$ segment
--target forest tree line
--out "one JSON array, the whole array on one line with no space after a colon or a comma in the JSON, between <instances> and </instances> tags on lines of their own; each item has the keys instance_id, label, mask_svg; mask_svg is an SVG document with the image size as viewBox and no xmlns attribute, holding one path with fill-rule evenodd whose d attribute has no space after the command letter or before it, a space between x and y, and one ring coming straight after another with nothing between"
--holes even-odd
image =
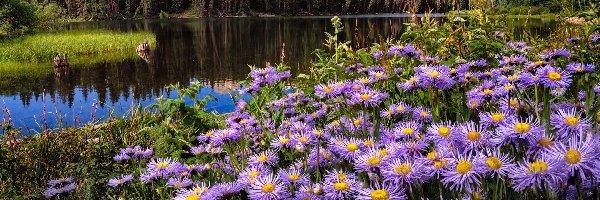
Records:
<instances>
[{"instance_id":1,"label":"forest tree line","mask_svg":"<svg viewBox=\"0 0 600 200\"><path fill-rule=\"evenodd\" d=\"M22 34L31 30L44 29L50 29L67 21L86 21L132 19L167 17L171 14L187 17L278 15L282 16L299 15L333 15L356 14L397 13L423 13L428 12L443 13L453 10L472 9L476 5L487 8L496 7L501 13L514 14L527 14L527 11L532 9L536 12L543 13L555 13L567 10L571 12L592 9L598 9L599 5L594 5L595 0L0 0L0 38L13 36Z\"/></svg>"},{"instance_id":2,"label":"forest tree line","mask_svg":"<svg viewBox=\"0 0 600 200\"><path fill-rule=\"evenodd\" d=\"M160 13L180 13L187 11L197 16L231 16L267 14L278 15L298 15L349 14L394 13L401 13L411 11L422 13L426 12L443 13L451 10L470 9L472 4L483 2L489 5L502 6L538 6L550 8L552 12L558 11L566 5L572 5L580 10L591 5L593 0L41 0L44 5L55 3L64 9L64 15L70 18L78 18L82 20L119 19L146 18L158 17Z\"/></svg>"}]
</instances>

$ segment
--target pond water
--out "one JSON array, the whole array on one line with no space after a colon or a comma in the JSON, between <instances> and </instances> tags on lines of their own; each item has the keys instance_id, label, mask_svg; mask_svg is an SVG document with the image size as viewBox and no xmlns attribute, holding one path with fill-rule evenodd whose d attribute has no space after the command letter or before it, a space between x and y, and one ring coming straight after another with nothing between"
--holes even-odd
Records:
<instances>
[{"instance_id":1,"label":"pond water","mask_svg":"<svg viewBox=\"0 0 600 200\"><path fill-rule=\"evenodd\" d=\"M238 86L237 82L245 78L250 70L248 65L262 66L267 62L276 63L280 61L282 44L285 44L285 60L292 68L292 73L299 73L310 63L311 53L315 48L322 48L325 41L325 32L332 31L329 17L270 17L268 18L217 18L91 22L69 24L68 29L106 29L118 31L149 31L156 34L157 44L156 49L151 52L151 62L147 63L138 57L112 62L107 62L86 66L73 66L67 75L58 76L53 73L40 74L25 71L6 75L0 74L0 99L3 109L0 120L10 120L27 134L34 134L47 125L50 128L81 125L91 120L96 121L110 117L126 117L131 107L138 104L144 107L156 102L157 97L176 97L174 92L166 93L165 86L178 83L185 87L192 81L200 81L206 85L200 95L212 94L219 100L208 102L207 110L223 113L233 111L233 104L230 94ZM363 16L342 16L345 29L341 36L354 41L357 34L360 47L392 37L396 37L401 34L410 18L405 15L367 15ZM555 27L555 22L548 20L531 20L528 27L529 32L544 37ZM514 20L514 30L518 32L523 30L522 22Z\"/></svg>"}]
</instances>

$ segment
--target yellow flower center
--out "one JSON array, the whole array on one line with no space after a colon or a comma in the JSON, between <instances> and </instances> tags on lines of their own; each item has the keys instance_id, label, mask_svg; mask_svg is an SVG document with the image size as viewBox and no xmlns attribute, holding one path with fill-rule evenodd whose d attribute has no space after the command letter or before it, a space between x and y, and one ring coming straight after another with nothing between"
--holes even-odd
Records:
<instances>
[{"instance_id":1,"label":"yellow flower center","mask_svg":"<svg viewBox=\"0 0 600 200\"><path fill-rule=\"evenodd\" d=\"M156 167L158 168L156 169L163 169L168 167L170 165L166 162L161 162L159 163L158 163Z\"/></svg>"},{"instance_id":2,"label":"yellow flower center","mask_svg":"<svg viewBox=\"0 0 600 200\"><path fill-rule=\"evenodd\" d=\"M241 120L242 125L243 124L246 124L248 122L246 121L248 120L245 119Z\"/></svg>"},{"instance_id":3,"label":"yellow flower center","mask_svg":"<svg viewBox=\"0 0 600 200\"><path fill-rule=\"evenodd\" d=\"M384 157L388 155L388 151L385 149L383 149L379 151L379 155L382 157Z\"/></svg>"},{"instance_id":4,"label":"yellow flower center","mask_svg":"<svg viewBox=\"0 0 600 200\"><path fill-rule=\"evenodd\" d=\"M377 72L376 71L375 76L379 78L383 76L383 73L379 72Z\"/></svg>"},{"instance_id":5,"label":"yellow flower center","mask_svg":"<svg viewBox=\"0 0 600 200\"><path fill-rule=\"evenodd\" d=\"M201 198L200 196L196 194L191 194L193 195L189 195L189 196L184 199L186 200L200 200Z\"/></svg>"},{"instance_id":6,"label":"yellow flower center","mask_svg":"<svg viewBox=\"0 0 600 200\"><path fill-rule=\"evenodd\" d=\"M565 153L564 157L565 161L569 164L576 164L580 162L582 157L580 152L576 149L571 148Z\"/></svg>"},{"instance_id":7,"label":"yellow flower center","mask_svg":"<svg viewBox=\"0 0 600 200\"><path fill-rule=\"evenodd\" d=\"M295 174L290 174L289 173L288 178L294 181L296 181L300 179L300 176Z\"/></svg>"},{"instance_id":8,"label":"yellow flower center","mask_svg":"<svg viewBox=\"0 0 600 200\"><path fill-rule=\"evenodd\" d=\"M416 78L413 77L411 78L407 81L411 84L412 84L416 82Z\"/></svg>"},{"instance_id":9,"label":"yellow flower center","mask_svg":"<svg viewBox=\"0 0 600 200\"><path fill-rule=\"evenodd\" d=\"M490 158L487 158L485 162L487 166L495 170L497 170L503 165L502 161L497 158L493 157L488 157Z\"/></svg>"},{"instance_id":10,"label":"yellow flower center","mask_svg":"<svg viewBox=\"0 0 600 200\"><path fill-rule=\"evenodd\" d=\"M409 128L404 128L403 130L403 134L407 135L411 135L415 132L414 131L412 128L408 127Z\"/></svg>"},{"instance_id":11,"label":"yellow flower center","mask_svg":"<svg viewBox=\"0 0 600 200\"><path fill-rule=\"evenodd\" d=\"M331 154L327 153L323 153L323 157L326 159L330 159L331 158Z\"/></svg>"},{"instance_id":12,"label":"yellow flower center","mask_svg":"<svg viewBox=\"0 0 600 200\"><path fill-rule=\"evenodd\" d=\"M361 94L360 97L362 100L368 100L371 96L370 95L365 93L366 94Z\"/></svg>"},{"instance_id":13,"label":"yellow flower center","mask_svg":"<svg viewBox=\"0 0 600 200\"><path fill-rule=\"evenodd\" d=\"M369 83L369 79L363 78L359 81L362 81L360 82L364 84Z\"/></svg>"},{"instance_id":14,"label":"yellow flower center","mask_svg":"<svg viewBox=\"0 0 600 200\"><path fill-rule=\"evenodd\" d=\"M433 166L434 164L434 167L438 168L442 168L446 166L448 163L447 159L443 158L442 159L434 161Z\"/></svg>"},{"instance_id":15,"label":"yellow flower center","mask_svg":"<svg viewBox=\"0 0 600 200\"><path fill-rule=\"evenodd\" d=\"M369 165L377 165L381 163L381 159L378 157L370 157L369 159L368 157L366 164Z\"/></svg>"},{"instance_id":16,"label":"yellow flower center","mask_svg":"<svg viewBox=\"0 0 600 200\"><path fill-rule=\"evenodd\" d=\"M275 187L273 184L269 183L265 184L262 188L262 191L265 193L270 193L270 192L274 191Z\"/></svg>"},{"instance_id":17,"label":"yellow flower center","mask_svg":"<svg viewBox=\"0 0 600 200\"><path fill-rule=\"evenodd\" d=\"M461 173L459 174L464 174L468 173L471 169L472 167L472 163L470 161L466 160L460 160L457 164L456 168L456 172Z\"/></svg>"},{"instance_id":18,"label":"yellow flower center","mask_svg":"<svg viewBox=\"0 0 600 200\"><path fill-rule=\"evenodd\" d=\"M387 191L380 189L373 191L370 196L372 200L388 200L390 197L389 193Z\"/></svg>"},{"instance_id":19,"label":"yellow flower center","mask_svg":"<svg viewBox=\"0 0 600 200\"><path fill-rule=\"evenodd\" d=\"M402 175L407 175L412 171L409 165L403 164L400 165L396 167L395 168L395 172Z\"/></svg>"},{"instance_id":20,"label":"yellow flower center","mask_svg":"<svg viewBox=\"0 0 600 200\"><path fill-rule=\"evenodd\" d=\"M353 88L356 92L357 91L361 89L361 86L359 85L354 85Z\"/></svg>"},{"instance_id":21,"label":"yellow flower center","mask_svg":"<svg viewBox=\"0 0 600 200\"><path fill-rule=\"evenodd\" d=\"M485 95L489 95L489 94L493 93L493 90L489 89L485 89L485 90L481 92L481 93Z\"/></svg>"},{"instance_id":22,"label":"yellow flower center","mask_svg":"<svg viewBox=\"0 0 600 200\"><path fill-rule=\"evenodd\" d=\"M544 161L540 160L536 160L536 161L530 164L528 168L528 173L544 173L546 172L548 167L546 163Z\"/></svg>"},{"instance_id":23,"label":"yellow flower center","mask_svg":"<svg viewBox=\"0 0 600 200\"><path fill-rule=\"evenodd\" d=\"M421 117L428 117L429 115L427 112L423 111L421 111L420 114Z\"/></svg>"},{"instance_id":24,"label":"yellow flower center","mask_svg":"<svg viewBox=\"0 0 600 200\"><path fill-rule=\"evenodd\" d=\"M530 125L527 123L517 123L516 125L515 123L514 130L521 134L523 134L529 131L530 129Z\"/></svg>"},{"instance_id":25,"label":"yellow flower center","mask_svg":"<svg viewBox=\"0 0 600 200\"><path fill-rule=\"evenodd\" d=\"M428 74L430 77L436 77L440 75L440 73L436 71L433 71Z\"/></svg>"},{"instance_id":26,"label":"yellow flower center","mask_svg":"<svg viewBox=\"0 0 600 200\"><path fill-rule=\"evenodd\" d=\"M481 138L481 134L479 132L475 131L472 131L468 132L466 136L468 140L473 141L477 141Z\"/></svg>"},{"instance_id":27,"label":"yellow flower center","mask_svg":"<svg viewBox=\"0 0 600 200\"><path fill-rule=\"evenodd\" d=\"M577 117L572 116L566 116L563 121L565 121L563 122L570 126L577 126L579 122Z\"/></svg>"},{"instance_id":28,"label":"yellow flower center","mask_svg":"<svg viewBox=\"0 0 600 200\"><path fill-rule=\"evenodd\" d=\"M402 112L406 109L404 107L400 106L399 106L394 109L398 112Z\"/></svg>"},{"instance_id":29,"label":"yellow flower center","mask_svg":"<svg viewBox=\"0 0 600 200\"><path fill-rule=\"evenodd\" d=\"M290 141L289 140L288 138L284 138L280 140L280 143L285 144L286 144Z\"/></svg>"},{"instance_id":30,"label":"yellow flower center","mask_svg":"<svg viewBox=\"0 0 600 200\"><path fill-rule=\"evenodd\" d=\"M342 181L344 181L346 178L346 174L343 174L341 173L337 175L338 179Z\"/></svg>"},{"instance_id":31,"label":"yellow flower center","mask_svg":"<svg viewBox=\"0 0 600 200\"><path fill-rule=\"evenodd\" d=\"M327 86L322 89L327 93L329 93L333 91L334 89L334 88L330 86Z\"/></svg>"},{"instance_id":32,"label":"yellow flower center","mask_svg":"<svg viewBox=\"0 0 600 200\"><path fill-rule=\"evenodd\" d=\"M503 114L501 113L493 113L491 116L492 120L495 122L500 122L500 121L505 119Z\"/></svg>"},{"instance_id":33,"label":"yellow flower center","mask_svg":"<svg viewBox=\"0 0 600 200\"><path fill-rule=\"evenodd\" d=\"M365 141L362 143L366 146L373 146L375 144L374 141L370 140L366 140L368 141Z\"/></svg>"},{"instance_id":34,"label":"yellow flower center","mask_svg":"<svg viewBox=\"0 0 600 200\"><path fill-rule=\"evenodd\" d=\"M446 137L450 135L450 130L449 128L444 126L445 127L439 127L438 130L438 134L443 137Z\"/></svg>"},{"instance_id":35,"label":"yellow flower center","mask_svg":"<svg viewBox=\"0 0 600 200\"><path fill-rule=\"evenodd\" d=\"M259 176L260 174L260 172L258 171L253 171L249 173L249 177L251 178L255 178Z\"/></svg>"},{"instance_id":36,"label":"yellow flower center","mask_svg":"<svg viewBox=\"0 0 600 200\"><path fill-rule=\"evenodd\" d=\"M478 192L473 192L473 199L477 200L481 199L481 194Z\"/></svg>"},{"instance_id":37,"label":"yellow flower center","mask_svg":"<svg viewBox=\"0 0 600 200\"><path fill-rule=\"evenodd\" d=\"M438 155L436 151L434 150L430 152L426 155L426 159L431 160L435 159Z\"/></svg>"},{"instance_id":38,"label":"yellow flower center","mask_svg":"<svg viewBox=\"0 0 600 200\"><path fill-rule=\"evenodd\" d=\"M335 183L334 184L334 189L338 191L344 191L349 189L350 188L348 184L344 182L337 182Z\"/></svg>"},{"instance_id":39,"label":"yellow flower center","mask_svg":"<svg viewBox=\"0 0 600 200\"><path fill-rule=\"evenodd\" d=\"M541 61L536 61L535 64L536 65L538 66L543 64L545 62Z\"/></svg>"},{"instance_id":40,"label":"yellow flower center","mask_svg":"<svg viewBox=\"0 0 600 200\"><path fill-rule=\"evenodd\" d=\"M308 142L308 138L304 137L300 137L299 140L300 142L304 143Z\"/></svg>"},{"instance_id":41,"label":"yellow flower center","mask_svg":"<svg viewBox=\"0 0 600 200\"><path fill-rule=\"evenodd\" d=\"M207 137L209 137L213 135L214 133L214 131L209 131L204 135Z\"/></svg>"},{"instance_id":42,"label":"yellow flower center","mask_svg":"<svg viewBox=\"0 0 600 200\"><path fill-rule=\"evenodd\" d=\"M347 144L345 148L349 151L354 152L357 150L358 150L359 147L358 146L356 143L349 143L351 144Z\"/></svg>"},{"instance_id":43,"label":"yellow flower center","mask_svg":"<svg viewBox=\"0 0 600 200\"><path fill-rule=\"evenodd\" d=\"M358 119L353 121L354 126L357 126L361 124L362 122L362 120Z\"/></svg>"},{"instance_id":44,"label":"yellow flower center","mask_svg":"<svg viewBox=\"0 0 600 200\"><path fill-rule=\"evenodd\" d=\"M261 155L260 157L259 155L258 161L261 162L265 162L268 158L268 156L266 155Z\"/></svg>"},{"instance_id":45,"label":"yellow flower center","mask_svg":"<svg viewBox=\"0 0 600 200\"><path fill-rule=\"evenodd\" d=\"M316 130L314 131L315 135L320 136L324 133L321 131Z\"/></svg>"},{"instance_id":46,"label":"yellow flower center","mask_svg":"<svg viewBox=\"0 0 600 200\"><path fill-rule=\"evenodd\" d=\"M561 79L561 75L559 73L555 72L548 72L547 75L549 79L553 81L557 81Z\"/></svg>"},{"instance_id":47,"label":"yellow flower center","mask_svg":"<svg viewBox=\"0 0 600 200\"><path fill-rule=\"evenodd\" d=\"M584 69L581 67L577 67L576 66L575 71L580 72L582 72Z\"/></svg>"},{"instance_id":48,"label":"yellow flower center","mask_svg":"<svg viewBox=\"0 0 600 200\"><path fill-rule=\"evenodd\" d=\"M510 90L515 88L514 85L509 84L502 87L506 90Z\"/></svg>"},{"instance_id":49,"label":"yellow flower center","mask_svg":"<svg viewBox=\"0 0 600 200\"><path fill-rule=\"evenodd\" d=\"M456 69L455 68L451 68L453 69L450 69L450 73L456 73Z\"/></svg>"},{"instance_id":50,"label":"yellow flower center","mask_svg":"<svg viewBox=\"0 0 600 200\"><path fill-rule=\"evenodd\" d=\"M511 99L509 103L511 107L515 107L519 106L519 101L515 99Z\"/></svg>"},{"instance_id":51,"label":"yellow flower center","mask_svg":"<svg viewBox=\"0 0 600 200\"><path fill-rule=\"evenodd\" d=\"M542 146L545 147L549 147L554 145L553 141L551 139L547 138L541 138L537 143Z\"/></svg>"}]
</instances>

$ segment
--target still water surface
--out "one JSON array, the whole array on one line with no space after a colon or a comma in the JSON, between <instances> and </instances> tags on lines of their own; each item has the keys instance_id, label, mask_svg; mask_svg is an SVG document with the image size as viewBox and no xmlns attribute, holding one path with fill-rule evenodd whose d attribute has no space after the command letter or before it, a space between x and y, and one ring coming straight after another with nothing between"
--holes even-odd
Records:
<instances>
[{"instance_id":1,"label":"still water surface","mask_svg":"<svg viewBox=\"0 0 600 200\"><path fill-rule=\"evenodd\" d=\"M110 117L126 117L131 106L139 104L144 107L156 102L157 97L177 97L175 92L166 92L165 87L171 84L179 83L184 86L193 81L200 81L206 85L199 95L211 94L219 100L208 102L207 109L219 113L232 112L234 103L230 95L237 86L237 82L245 78L249 70L248 65L262 66L265 62L278 63L281 56L281 47L285 42L285 60L292 68L292 73L299 73L309 65L312 51L317 48L322 48L326 38L324 32L331 32L330 17L273 17L269 18L217 18L162 20L116 21L76 23L69 24L69 29L106 29L118 31L149 31L156 34L157 44L156 48L151 54L151 63L147 63L138 57L114 62L106 62L88 66L73 66L69 74L58 77L53 73L33 76L28 72L19 73L4 77L0 73L0 101L10 112L13 123L27 134L34 134L47 124L50 128L79 125L92 120L97 121ZM361 48L389 37L397 37L401 34L410 18L396 15L370 15L366 16L348 16L342 17L345 29L341 37L351 40L356 40L355 35L359 35L358 42ZM545 37L555 27L555 23L548 20L531 20L528 28L531 33ZM514 31L519 32L523 30L522 22L515 21ZM9 118L6 112L1 112L0 120ZM46 122L42 121L44 110L46 114Z\"/></svg>"}]
</instances>

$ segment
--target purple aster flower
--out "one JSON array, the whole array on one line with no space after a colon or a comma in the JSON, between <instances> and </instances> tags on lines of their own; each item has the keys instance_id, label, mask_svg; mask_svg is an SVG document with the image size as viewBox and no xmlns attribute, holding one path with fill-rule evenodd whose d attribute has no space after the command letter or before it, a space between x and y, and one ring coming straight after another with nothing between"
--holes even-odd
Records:
<instances>
[{"instance_id":1,"label":"purple aster flower","mask_svg":"<svg viewBox=\"0 0 600 200\"><path fill-rule=\"evenodd\" d=\"M481 169L483 169L484 173L489 173L493 175L497 175L499 177L503 177L507 175L508 172L516 166L513 162L513 160L510 155L501 153L498 148L494 150L490 150L486 151L485 155L481 153L477 160L477 165L479 165Z\"/></svg>"},{"instance_id":2,"label":"purple aster flower","mask_svg":"<svg viewBox=\"0 0 600 200\"><path fill-rule=\"evenodd\" d=\"M217 197L215 197L210 195L209 190L211 189L204 183L200 183L202 184L195 184L194 188L187 189L189 188L181 188L176 191L176 195L173 199L173 200L177 200L202 199L213 199Z\"/></svg>"},{"instance_id":3,"label":"purple aster flower","mask_svg":"<svg viewBox=\"0 0 600 200\"><path fill-rule=\"evenodd\" d=\"M113 178L108 180L108 185L112 187L118 187L124 185L132 180L133 180L133 175L129 174L130 175L122 175L119 177Z\"/></svg>"},{"instance_id":4,"label":"purple aster flower","mask_svg":"<svg viewBox=\"0 0 600 200\"><path fill-rule=\"evenodd\" d=\"M48 184L50 187L54 187L62 184L66 184L73 183L74 179L73 177L61 177L63 178L53 179L48 181Z\"/></svg>"},{"instance_id":5,"label":"purple aster flower","mask_svg":"<svg viewBox=\"0 0 600 200\"><path fill-rule=\"evenodd\" d=\"M524 63L527 61L526 57L523 55L512 55L508 56L504 56L500 61L499 59L499 66L501 67L511 65L516 65Z\"/></svg>"},{"instance_id":6,"label":"purple aster flower","mask_svg":"<svg viewBox=\"0 0 600 200\"><path fill-rule=\"evenodd\" d=\"M425 163L421 160L417 159L413 160L397 158L386 163L382 168L382 172L384 179L384 183L388 182L391 184L396 184L401 185L405 187L408 186L409 190L412 191L412 184L421 184L429 179L429 175L426 171Z\"/></svg>"},{"instance_id":7,"label":"purple aster flower","mask_svg":"<svg viewBox=\"0 0 600 200\"><path fill-rule=\"evenodd\" d=\"M459 154L450 165L451 165L443 174L442 183L451 190L458 191L462 191L466 189L468 192L472 192L476 188L480 186L481 182L479 179L483 170L483 169L476 165L476 161L474 157L470 155L463 155Z\"/></svg>"},{"instance_id":8,"label":"purple aster flower","mask_svg":"<svg viewBox=\"0 0 600 200\"><path fill-rule=\"evenodd\" d=\"M316 95L322 98L328 97L329 98L334 98L341 94L342 91L340 87L336 87L338 86L334 83L330 83L328 84L320 84L315 86L315 95Z\"/></svg>"},{"instance_id":9,"label":"purple aster flower","mask_svg":"<svg viewBox=\"0 0 600 200\"><path fill-rule=\"evenodd\" d=\"M340 140L334 139L332 138L329 145L333 151L337 153L343 157L344 159L351 160L357 157L363 153L363 151L364 147L361 146L362 142L359 140L355 138L344 139Z\"/></svg>"},{"instance_id":10,"label":"purple aster flower","mask_svg":"<svg viewBox=\"0 0 600 200\"><path fill-rule=\"evenodd\" d=\"M415 121L409 121L405 122L401 122L397 124L396 125L392 132L393 132L394 136L395 136L394 139L407 138L417 138L417 134L418 135L422 134L420 133L422 126L419 122Z\"/></svg>"},{"instance_id":11,"label":"purple aster flower","mask_svg":"<svg viewBox=\"0 0 600 200\"><path fill-rule=\"evenodd\" d=\"M279 177L281 177L283 183L289 185L297 185L306 184L310 181L305 173L301 172L301 170L294 166L292 166L287 170L279 169L278 173Z\"/></svg>"},{"instance_id":12,"label":"purple aster flower","mask_svg":"<svg viewBox=\"0 0 600 200\"><path fill-rule=\"evenodd\" d=\"M268 150L252 156L249 159L249 163L252 165L260 167L269 166L275 165L278 160L278 156L273 152L269 150Z\"/></svg>"},{"instance_id":13,"label":"purple aster flower","mask_svg":"<svg viewBox=\"0 0 600 200\"><path fill-rule=\"evenodd\" d=\"M114 155L113 160L118 161L122 161L127 160L131 159L129 158L131 157L126 154L119 154L115 156Z\"/></svg>"},{"instance_id":14,"label":"purple aster flower","mask_svg":"<svg viewBox=\"0 0 600 200\"><path fill-rule=\"evenodd\" d=\"M189 152L194 155L197 156L201 155L202 153L207 152L206 148L202 146L195 146L197 147L192 147Z\"/></svg>"},{"instance_id":15,"label":"purple aster flower","mask_svg":"<svg viewBox=\"0 0 600 200\"><path fill-rule=\"evenodd\" d=\"M555 96L556 97L563 96L566 92L567 88L563 87L557 87L559 88L554 88L550 90L551 95Z\"/></svg>"},{"instance_id":16,"label":"purple aster flower","mask_svg":"<svg viewBox=\"0 0 600 200\"><path fill-rule=\"evenodd\" d=\"M404 70L403 68L394 68L394 73L398 75L402 74Z\"/></svg>"},{"instance_id":17,"label":"purple aster flower","mask_svg":"<svg viewBox=\"0 0 600 200\"><path fill-rule=\"evenodd\" d=\"M562 49L555 49L544 52L546 53L540 54L540 58L545 60L549 60L556 59L561 57L565 57L567 58L571 57L571 55L570 51L564 48L560 48Z\"/></svg>"},{"instance_id":18,"label":"purple aster flower","mask_svg":"<svg viewBox=\"0 0 600 200\"><path fill-rule=\"evenodd\" d=\"M545 61L537 61L533 62L529 62L525 63L524 68L527 71L532 72L539 68L545 66L553 64L551 63L553 62Z\"/></svg>"},{"instance_id":19,"label":"purple aster flower","mask_svg":"<svg viewBox=\"0 0 600 200\"><path fill-rule=\"evenodd\" d=\"M440 123L436 123L430 124L432 125L427 128L427 140L432 141L436 144L441 143L447 144L453 142L453 138L457 131L451 122L442 122Z\"/></svg>"},{"instance_id":20,"label":"purple aster flower","mask_svg":"<svg viewBox=\"0 0 600 200\"><path fill-rule=\"evenodd\" d=\"M425 63L428 64L436 63L440 61L440 57L438 56L433 57L431 56L421 56L420 59L420 61Z\"/></svg>"},{"instance_id":21,"label":"purple aster flower","mask_svg":"<svg viewBox=\"0 0 600 200\"><path fill-rule=\"evenodd\" d=\"M513 116L508 114L507 112L481 112L483 113L479 113L480 123L484 126L488 127L491 126L496 127L502 124L503 124L513 118Z\"/></svg>"},{"instance_id":22,"label":"purple aster flower","mask_svg":"<svg viewBox=\"0 0 600 200\"><path fill-rule=\"evenodd\" d=\"M166 187L172 187L176 189L185 188L189 186L193 183L193 181L187 177L181 177L175 178L177 177L172 177L170 178L169 178L166 185L168 186Z\"/></svg>"},{"instance_id":23,"label":"purple aster flower","mask_svg":"<svg viewBox=\"0 0 600 200\"><path fill-rule=\"evenodd\" d=\"M540 81L545 87L554 88L564 87L568 87L571 83L570 74L557 68L555 68L550 66L546 66L542 68L541 68L536 71L536 74L540 76Z\"/></svg>"},{"instance_id":24,"label":"purple aster flower","mask_svg":"<svg viewBox=\"0 0 600 200\"><path fill-rule=\"evenodd\" d=\"M533 47L527 45L527 43L522 41L518 41L516 42L507 42L507 46L512 49L518 51L522 53L524 53L528 51L533 50Z\"/></svg>"},{"instance_id":25,"label":"purple aster flower","mask_svg":"<svg viewBox=\"0 0 600 200\"><path fill-rule=\"evenodd\" d=\"M473 122L468 122L460 125L460 134L458 134L456 139L460 141L463 145L466 151L477 150L481 149L488 145L492 144L491 141L491 133L484 127L480 124L477 124Z\"/></svg>"},{"instance_id":26,"label":"purple aster flower","mask_svg":"<svg viewBox=\"0 0 600 200\"><path fill-rule=\"evenodd\" d=\"M380 168L380 167L382 163L383 157L379 152L379 150L374 148L372 148L368 150L368 151L361 155L358 155L354 160L354 166L357 172L373 172Z\"/></svg>"},{"instance_id":27,"label":"purple aster flower","mask_svg":"<svg viewBox=\"0 0 600 200\"><path fill-rule=\"evenodd\" d=\"M594 140L590 139L585 140L575 136L568 139L568 144L558 143L547 152L550 159L553 159L565 165L569 170L571 176L578 176L582 179L590 179L594 180L600 177L600 162L593 146L598 144Z\"/></svg>"},{"instance_id":28,"label":"purple aster flower","mask_svg":"<svg viewBox=\"0 0 600 200\"><path fill-rule=\"evenodd\" d=\"M270 174L269 175L259 176L253 184L248 187L248 197L253 200L271 200L286 199L289 195L281 181L279 176Z\"/></svg>"},{"instance_id":29,"label":"purple aster flower","mask_svg":"<svg viewBox=\"0 0 600 200\"><path fill-rule=\"evenodd\" d=\"M212 136L214 135L216 130L210 130L205 133L201 135L197 136L197 140L201 142L209 141Z\"/></svg>"},{"instance_id":30,"label":"purple aster flower","mask_svg":"<svg viewBox=\"0 0 600 200\"><path fill-rule=\"evenodd\" d=\"M381 50L377 50L377 51L373 53L373 57L376 59L380 59L383 55L383 52Z\"/></svg>"},{"instance_id":31,"label":"purple aster flower","mask_svg":"<svg viewBox=\"0 0 600 200\"><path fill-rule=\"evenodd\" d=\"M590 39L592 43L596 43L600 41L600 34L597 33L595 34L590 35Z\"/></svg>"},{"instance_id":32,"label":"purple aster flower","mask_svg":"<svg viewBox=\"0 0 600 200\"><path fill-rule=\"evenodd\" d=\"M374 80L383 80L387 79L387 75L386 75L385 71L381 70L370 70L368 73L370 78L372 78Z\"/></svg>"},{"instance_id":33,"label":"purple aster flower","mask_svg":"<svg viewBox=\"0 0 600 200\"><path fill-rule=\"evenodd\" d=\"M470 109L474 110L478 108L481 104L482 103L482 99L480 98L469 98L468 100L467 98L466 106Z\"/></svg>"},{"instance_id":34,"label":"purple aster flower","mask_svg":"<svg viewBox=\"0 0 600 200\"><path fill-rule=\"evenodd\" d=\"M552 127L556 130L557 136L560 138L566 138L572 135L581 136L585 135L585 130L591 128L591 123L590 119L584 118L580 116L582 115L574 109L565 110L563 109L559 109L558 112L554 112L551 116L551 123Z\"/></svg>"},{"instance_id":35,"label":"purple aster flower","mask_svg":"<svg viewBox=\"0 0 600 200\"><path fill-rule=\"evenodd\" d=\"M387 98L387 93L383 93L376 90L371 89L367 89L365 88L360 91L352 93L348 102L351 105L361 104L368 107L368 106L372 106L376 105L380 103Z\"/></svg>"},{"instance_id":36,"label":"purple aster flower","mask_svg":"<svg viewBox=\"0 0 600 200\"><path fill-rule=\"evenodd\" d=\"M240 184L245 185L253 184L256 179L257 178L261 176L267 175L271 173L267 168L263 167L251 166L247 166L238 176L238 180L236 181Z\"/></svg>"},{"instance_id":37,"label":"purple aster flower","mask_svg":"<svg viewBox=\"0 0 600 200\"><path fill-rule=\"evenodd\" d=\"M325 197L329 199L341 199L350 198L354 193L354 191L360 188L355 175L340 170L340 171L334 169L333 171L328 171L325 177L325 181L323 185L323 189L325 193Z\"/></svg>"},{"instance_id":38,"label":"purple aster flower","mask_svg":"<svg viewBox=\"0 0 600 200\"><path fill-rule=\"evenodd\" d=\"M516 117L509 120L505 123L499 126L496 131L499 137L505 142L516 142L520 140L527 140L536 135L544 133L544 127L540 125L537 120L530 116L523 120L516 118Z\"/></svg>"},{"instance_id":39,"label":"purple aster flower","mask_svg":"<svg viewBox=\"0 0 600 200\"><path fill-rule=\"evenodd\" d=\"M428 109L420 107L417 107L413 109L412 114L412 119L415 120L422 122L430 122L432 119L431 113Z\"/></svg>"},{"instance_id":40,"label":"purple aster flower","mask_svg":"<svg viewBox=\"0 0 600 200\"><path fill-rule=\"evenodd\" d=\"M582 39L578 37L573 37L575 38L569 38L568 37L567 42L571 43L575 43L580 41Z\"/></svg>"},{"instance_id":41,"label":"purple aster flower","mask_svg":"<svg viewBox=\"0 0 600 200\"><path fill-rule=\"evenodd\" d=\"M593 64L575 63L570 63L566 65L566 70L572 73L582 73L593 72L595 69L597 67Z\"/></svg>"},{"instance_id":42,"label":"purple aster flower","mask_svg":"<svg viewBox=\"0 0 600 200\"><path fill-rule=\"evenodd\" d=\"M362 188L358 190L356 195L355 195L354 199L361 200L403 200L407 199L404 189L402 189L396 185L392 184L382 183L384 184L375 183L372 187L366 188Z\"/></svg>"},{"instance_id":43,"label":"purple aster flower","mask_svg":"<svg viewBox=\"0 0 600 200\"><path fill-rule=\"evenodd\" d=\"M517 167L511 170L509 176L512 181L512 187L517 191L522 191L527 188L538 189L544 189L543 186L548 187L552 187L559 183L564 181L566 172L565 171L564 165L562 165L558 162L547 158L542 157L537 159L532 162L528 161L524 161L520 163Z\"/></svg>"}]
</instances>

